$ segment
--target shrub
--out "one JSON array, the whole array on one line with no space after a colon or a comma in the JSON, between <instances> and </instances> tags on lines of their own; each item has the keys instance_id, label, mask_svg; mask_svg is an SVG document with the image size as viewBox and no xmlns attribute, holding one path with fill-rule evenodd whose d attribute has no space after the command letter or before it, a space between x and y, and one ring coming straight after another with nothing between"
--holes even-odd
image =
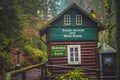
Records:
<instances>
[{"instance_id":1,"label":"shrub","mask_svg":"<svg viewBox=\"0 0 120 80\"><path fill-rule=\"evenodd\" d=\"M82 71L81 73L81 69L76 69L72 71L69 71L68 73L60 75L61 76L56 77L56 80L88 80L85 76L85 75Z\"/></svg>"},{"instance_id":2,"label":"shrub","mask_svg":"<svg viewBox=\"0 0 120 80\"><path fill-rule=\"evenodd\" d=\"M37 48L33 47L30 45L25 45L24 48L27 53L30 53L28 54L34 58L33 62L34 64L38 63L42 61L46 61L47 60L47 56L46 52L44 52Z\"/></svg>"},{"instance_id":3,"label":"shrub","mask_svg":"<svg viewBox=\"0 0 120 80\"><path fill-rule=\"evenodd\" d=\"M14 62L11 56L9 56L11 55L5 52L0 52L0 74L3 74L8 71L13 70L14 66Z\"/></svg>"}]
</instances>

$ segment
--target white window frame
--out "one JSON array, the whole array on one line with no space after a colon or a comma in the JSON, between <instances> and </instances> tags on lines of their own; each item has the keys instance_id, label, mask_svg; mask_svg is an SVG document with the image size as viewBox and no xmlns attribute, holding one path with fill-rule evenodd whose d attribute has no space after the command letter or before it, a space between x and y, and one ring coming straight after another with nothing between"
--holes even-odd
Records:
<instances>
[{"instance_id":1,"label":"white window frame","mask_svg":"<svg viewBox=\"0 0 120 80\"><path fill-rule=\"evenodd\" d=\"M76 25L82 25L82 15L76 15Z\"/></svg>"},{"instance_id":2,"label":"white window frame","mask_svg":"<svg viewBox=\"0 0 120 80\"><path fill-rule=\"evenodd\" d=\"M70 25L71 22L70 15L64 15L64 24L66 25Z\"/></svg>"},{"instance_id":3,"label":"white window frame","mask_svg":"<svg viewBox=\"0 0 120 80\"><path fill-rule=\"evenodd\" d=\"M71 65L77 65L81 64L81 49L80 45L68 45L67 48L68 60L68 64ZM70 55L70 48L73 48L73 56L71 56ZM75 48L79 49L78 50L78 56L75 55L76 51L75 53ZM73 57L74 59L73 61L69 60ZM76 57L78 58L78 61L75 60L75 56Z\"/></svg>"}]
</instances>

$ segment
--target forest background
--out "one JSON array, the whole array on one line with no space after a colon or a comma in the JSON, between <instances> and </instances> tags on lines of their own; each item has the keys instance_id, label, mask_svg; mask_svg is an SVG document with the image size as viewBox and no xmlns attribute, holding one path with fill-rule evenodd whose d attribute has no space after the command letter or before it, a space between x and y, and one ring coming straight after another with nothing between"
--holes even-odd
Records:
<instances>
[{"instance_id":1,"label":"forest background","mask_svg":"<svg viewBox=\"0 0 120 80\"><path fill-rule=\"evenodd\" d=\"M47 60L47 56L46 51L47 53L47 47L44 42L46 42L40 39L39 32L40 28L45 24L52 18L58 14L72 3L74 3L73 2L77 4L82 8L89 13L90 13L92 9L96 15L96 18L102 23L106 26L104 31L101 32L99 38L99 43L100 41L99 47L104 43L106 43L116 49L116 29L115 8L115 4L114 0L26 0L0 0L0 74L4 74L8 71L9 71L13 70L16 63L13 57L18 54L16 52L16 51L20 51L21 59L21 66L24 67L33 64L40 63L38 62ZM28 56L30 57L24 57L21 55Z\"/></svg>"}]
</instances>

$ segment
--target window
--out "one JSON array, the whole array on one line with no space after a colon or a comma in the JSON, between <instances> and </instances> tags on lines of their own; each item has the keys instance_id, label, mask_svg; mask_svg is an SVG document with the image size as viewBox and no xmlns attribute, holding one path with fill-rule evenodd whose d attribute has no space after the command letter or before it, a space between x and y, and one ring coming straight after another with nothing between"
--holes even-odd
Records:
<instances>
[{"instance_id":1,"label":"window","mask_svg":"<svg viewBox=\"0 0 120 80\"><path fill-rule=\"evenodd\" d=\"M70 25L70 15L65 15L64 18L64 24L66 25Z\"/></svg>"},{"instance_id":2,"label":"window","mask_svg":"<svg viewBox=\"0 0 120 80\"><path fill-rule=\"evenodd\" d=\"M80 45L68 45L68 64L80 64L81 62L81 56Z\"/></svg>"},{"instance_id":3,"label":"window","mask_svg":"<svg viewBox=\"0 0 120 80\"><path fill-rule=\"evenodd\" d=\"M76 25L81 25L82 23L82 15L76 15Z\"/></svg>"},{"instance_id":4,"label":"window","mask_svg":"<svg viewBox=\"0 0 120 80\"><path fill-rule=\"evenodd\" d=\"M113 62L113 58L111 57L105 57L104 60L104 64L112 64Z\"/></svg>"}]
</instances>

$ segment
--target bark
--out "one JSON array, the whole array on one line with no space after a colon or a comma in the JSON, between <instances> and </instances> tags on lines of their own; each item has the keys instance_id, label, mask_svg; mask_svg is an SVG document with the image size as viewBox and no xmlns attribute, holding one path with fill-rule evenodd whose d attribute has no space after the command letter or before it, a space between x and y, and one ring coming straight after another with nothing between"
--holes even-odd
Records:
<instances>
[{"instance_id":1,"label":"bark","mask_svg":"<svg viewBox=\"0 0 120 80\"><path fill-rule=\"evenodd\" d=\"M115 0L116 10L116 27L117 33L116 31L116 36L117 50L117 76L120 77L120 0ZM116 79L119 80L120 80L120 78Z\"/></svg>"}]
</instances>

